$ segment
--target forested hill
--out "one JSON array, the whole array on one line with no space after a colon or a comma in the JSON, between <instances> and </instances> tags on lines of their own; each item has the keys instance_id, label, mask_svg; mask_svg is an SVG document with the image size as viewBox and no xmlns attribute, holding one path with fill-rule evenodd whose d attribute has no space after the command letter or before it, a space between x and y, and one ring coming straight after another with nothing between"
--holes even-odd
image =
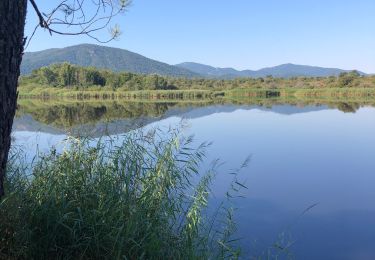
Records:
<instances>
[{"instance_id":1,"label":"forested hill","mask_svg":"<svg viewBox=\"0 0 375 260\"><path fill-rule=\"evenodd\" d=\"M277 66L262 69L258 70L236 70L232 68L218 68L202 64L191 62L184 62L186 63L177 64L178 67L187 69L208 78L217 78L228 79L242 77L246 78L248 77L257 78L271 76L279 78L302 77L320 77L337 76L345 72L350 72L345 70L334 68L326 68L313 66L290 64L284 64ZM365 75L364 73L360 72L361 75Z\"/></svg>"},{"instance_id":2,"label":"forested hill","mask_svg":"<svg viewBox=\"0 0 375 260\"><path fill-rule=\"evenodd\" d=\"M337 76L346 71L339 69L290 64L285 64L273 67L265 68L258 70L245 70L241 71L230 68L217 68L210 66L197 63L188 62L175 65L171 65L150 59L141 55L122 49L89 44L83 44L64 48L59 48L49 49L37 52L28 52L24 54L23 61L21 67L21 75L29 74L35 69L57 63L62 63L66 62L77 65L87 67L94 67L102 69L107 69L116 72L127 72L141 74L156 74L164 76L191 78L231 79L238 78L258 78L270 76L277 78L306 77L318 77ZM362 75L365 73L358 72Z\"/></svg>"},{"instance_id":3,"label":"forested hill","mask_svg":"<svg viewBox=\"0 0 375 260\"><path fill-rule=\"evenodd\" d=\"M186 77L194 77L199 75L186 69L153 60L129 51L121 49L89 44L83 44L69 47L49 49L37 52L26 52L24 55L21 67L21 74L29 74L32 70L55 63L70 62L68 63L84 66L89 66L106 69L118 72L123 71L142 74L157 74L165 76Z\"/></svg>"}]
</instances>

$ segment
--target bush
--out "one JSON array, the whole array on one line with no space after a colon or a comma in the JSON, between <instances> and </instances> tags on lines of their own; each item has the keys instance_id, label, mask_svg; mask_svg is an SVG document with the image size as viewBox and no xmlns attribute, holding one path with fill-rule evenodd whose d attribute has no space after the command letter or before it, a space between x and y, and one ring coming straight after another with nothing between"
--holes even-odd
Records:
<instances>
[{"instance_id":1,"label":"bush","mask_svg":"<svg viewBox=\"0 0 375 260\"><path fill-rule=\"evenodd\" d=\"M192 138L183 138L176 130L169 133L170 138L160 138L160 131L154 131L147 134L137 132L118 140L100 141L93 145L91 141L72 140L68 142L69 148L60 153L55 150L41 157L31 169L21 167L19 161L13 158L8 168L6 184L7 195L0 204L0 258L51 259L173 259L218 258L237 257L240 251L232 246L234 228L231 209L223 207L219 209L220 218L209 218L207 213L203 213L209 197L209 186L215 174L215 166L205 174L199 175L198 169L205 155L207 144L203 144L196 149L192 148ZM216 223L224 220L228 223L221 228ZM243 186L235 180L236 190Z\"/></svg>"}]
</instances>

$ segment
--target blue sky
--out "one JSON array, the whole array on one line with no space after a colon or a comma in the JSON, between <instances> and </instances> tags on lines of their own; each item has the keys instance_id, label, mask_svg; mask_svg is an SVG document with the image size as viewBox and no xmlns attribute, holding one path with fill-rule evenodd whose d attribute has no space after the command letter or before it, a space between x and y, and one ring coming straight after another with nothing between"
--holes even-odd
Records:
<instances>
[{"instance_id":1,"label":"blue sky","mask_svg":"<svg viewBox=\"0 0 375 260\"><path fill-rule=\"evenodd\" d=\"M106 45L130 50L151 58L171 64L192 61L220 67L233 67L239 69L257 69L287 63L291 63L350 69L358 69L368 73L375 73L375 0L241 0L134 0L126 14L115 19L115 23L119 24L123 33L119 40L110 42ZM63 47L81 43L97 43L86 36L75 37L51 35L39 29L26 51L34 51L57 47ZM34 12L29 6L26 29L26 34L30 35L37 21ZM49 11L58 1L56 0L36 0L42 10ZM107 31L103 30L103 35L107 36Z\"/></svg>"}]
</instances>

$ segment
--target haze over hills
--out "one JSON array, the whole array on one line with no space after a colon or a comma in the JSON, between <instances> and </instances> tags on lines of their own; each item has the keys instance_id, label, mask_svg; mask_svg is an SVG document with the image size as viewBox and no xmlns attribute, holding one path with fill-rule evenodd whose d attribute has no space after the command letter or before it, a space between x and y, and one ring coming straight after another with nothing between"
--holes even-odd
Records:
<instances>
[{"instance_id":1,"label":"haze over hills","mask_svg":"<svg viewBox=\"0 0 375 260\"><path fill-rule=\"evenodd\" d=\"M257 70L245 70L241 71L231 68L217 68L199 63L187 62L175 65L171 65L151 59L135 53L122 49L89 44L83 44L64 48L59 48L49 49L37 52L25 52L21 67L21 74L29 74L32 70L55 63L67 62L82 66L90 66L107 69L114 71L124 71L143 74L157 74L165 76L196 78L213 78L228 79L242 77L265 77L270 75L274 77L296 77L300 76L315 77L336 76L343 72L348 71L334 68L326 68L302 65L288 64Z\"/></svg>"},{"instance_id":2,"label":"haze over hills","mask_svg":"<svg viewBox=\"0 0 375 260\"><path fill-rule=\"evenodd\" d=\"M344 70L335 68L325 68L313 66L291 64L291 63L281 65L273 67L265 68L258 70L244 70L240 71L232 68L218 68L202 64L191 62L184 62L186 63L177 64L176 66L187 69L198 74L211 78L225 78L248 77L265 77L271 75L274 77L286 78L291 77L303 76L310 77L318 77L337 76L343 72L348 72L348 70ZM360 73L364 75L361 71Z\"/></svg>"},{"instance_id":3,"label":"haze over hills","mask_svg":"<svg viewBox=\"0 0 375 260\"><path fill-rule=\"evenodd\" d=\"M24 54L21 66L21 74L29 74L32 70L55 63L69 62L69 63L82 66L91 66L99 68L108 69L114 71L124 71L143 74L157 74L165 76L190 77L200 76L199 75L188 70L150 59L138 54L122 49L89 44L83 44L62 48L49 49L37 52L27 52Z\"/></svg>"}]
</instances>

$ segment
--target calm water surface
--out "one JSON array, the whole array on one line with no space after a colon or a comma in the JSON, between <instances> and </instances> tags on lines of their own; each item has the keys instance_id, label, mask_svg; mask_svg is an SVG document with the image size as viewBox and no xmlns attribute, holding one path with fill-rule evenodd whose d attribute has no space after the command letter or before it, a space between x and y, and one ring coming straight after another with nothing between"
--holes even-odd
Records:
<instances>
[{"instance_id":1,"label":"calm water surface","mask_svg":"<svg viewBox=\"0 0 375 260\"><path fill-rule=\"evenodd\" d=\"M194 134L197 142L213 141L206 164L218 157L225 162L214 184L214 200L222 200L231 178L226 172L239 166L247 156L251 154L251 162L248 168L241 173L240 178L245 181L249 189L243 192L246 198L238 201L239 209L236 213L239 234L247 259L251 255L260 256L275 255L279 251L271 249L274 242L287 247L291 256L297 259L375 259L375 108L366 106L348 113L326 106L298 106L281 104L270 107L240 105L218 105L178 107L164 107L161 112L152 115L142 113L122 118L120 114L108 121L104 115L109 109L95 108L91 120L81 119L73 112L67 115L74 123L67 126L53 120L59 116L52 114L47 116L34 112L21 112L14 125L15 148L21 146L28 151L28 161L34 156L37 150L46 152L52 145L62 145L68 132L86 131L96 137L103 133L118 135L142 125L167 127L179 124L183 117L189 125L185 134ZM99 113L100 117L96 121L95 113Z\"/></svg>"}]
</instances>

